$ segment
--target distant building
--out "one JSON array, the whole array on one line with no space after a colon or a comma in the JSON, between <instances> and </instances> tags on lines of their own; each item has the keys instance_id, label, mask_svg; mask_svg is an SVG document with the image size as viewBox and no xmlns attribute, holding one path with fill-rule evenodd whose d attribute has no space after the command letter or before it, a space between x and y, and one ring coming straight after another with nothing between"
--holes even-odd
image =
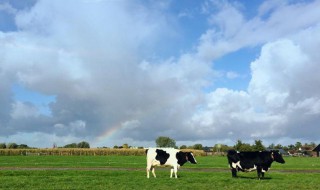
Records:
<instances>
[{"instance_id":1,"label":"distant building","mask_svg":"<svg viewBox=\"0 0 320 190\"><path fill-rule=\"evenodd\" d=\"M205 152L207 156L209 155L213 155L213 147L209 147L205 146L207 147L203 147L203 151Z\"/></svg>"},{"instance_id":2,"label":"distant building","mask_svg":"<svg viewBox=\"0 0 320 190\"><path fill-rule=\"evenodd\" d=\"M315 152L317 157L319 157L320 151L320 143L319 145L315 147L312 151Z\"/></svg>"}]
</instances>

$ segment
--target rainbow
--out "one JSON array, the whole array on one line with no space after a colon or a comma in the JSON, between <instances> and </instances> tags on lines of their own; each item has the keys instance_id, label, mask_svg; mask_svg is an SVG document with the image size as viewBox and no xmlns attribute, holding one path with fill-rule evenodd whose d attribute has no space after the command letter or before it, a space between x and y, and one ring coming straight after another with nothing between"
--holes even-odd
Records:
<instances>
[{"instance_id":1,"label":"rainbow","mask_svg":"<svg viewBox=\"0 0 320 190\"><path fill-rule=\"evenodd\" d=\"M122 123L118 123L120 124L113 125L111 128L107 128L107 130L106 130L98 136L96 138L97 141L101 141L107 138L109 138L113 135L123 127Z\"/></svg>"},{"instance_id":2,"label":"rainbow","mask_svg":"<svg viewBox=\"0 0 320 190\"><path fill-rule=\"evenodd\" d=\"M125 121L121 121L113 125L109 128L110 127L106 127L107 129L95 138L95 141L98 142L102 142L102 141L112 137L114 135L120 130L127 127L131 128L132 127L138 126L142 123L139 122L151 114L155 113L164 108L165 108L165 105L157 108L155 108L144 114L140 115L140 117L131 118L127 118Z\"/></svg>"},{"instance_id":3,"label":"rainbow","mask_svg":"<svg viewBox=\"0 0 320 190\"><path fill-rule=\"evenodd\" d=\"M138 120L127 120L123 122L120 122L114 125L110 128L108 128L100 135L96 138L96 141L101 141L107 138L110 138L112 135L117 134L115 133L123 128L127 128L127 127L131 128L140 125L140 121Z\"/></svg>"}]
</instances>

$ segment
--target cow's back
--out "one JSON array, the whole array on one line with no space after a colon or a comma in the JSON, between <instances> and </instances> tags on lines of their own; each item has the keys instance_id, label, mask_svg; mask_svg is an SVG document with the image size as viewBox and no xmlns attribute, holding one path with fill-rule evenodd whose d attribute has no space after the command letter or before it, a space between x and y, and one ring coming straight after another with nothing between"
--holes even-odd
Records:
<instances>
[{"instance_id":1,"label":"cow's back","mask_svg":"<svg viewBox=\"0 0 320 190\"><path fill-rule=\"evenodd\" d=\"M148 163L152 163L152 165L172 165L173 163L177 163L176 156L176 152L177 154L178 150L171 148L149 148L147 152L147 161Z\"/></svg>"},{"instance_id":2,"label":"cow's back","mask_svg":"<svg viewBox=\"0 0 320 190\"><path fill-rule=\"evenodd\" d=\"M250 162L256 165L263 165L270 162L271 157L270 155L271 153L267 151L255 151L253 152L242 152L238 153L240 158L240 160L247 161L245 162Z\"/></svg>"}]
</instances>

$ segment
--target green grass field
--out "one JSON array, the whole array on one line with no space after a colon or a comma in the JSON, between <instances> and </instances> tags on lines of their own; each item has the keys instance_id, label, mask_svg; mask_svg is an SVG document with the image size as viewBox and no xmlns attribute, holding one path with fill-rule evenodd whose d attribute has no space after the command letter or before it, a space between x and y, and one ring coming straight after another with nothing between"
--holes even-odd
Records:
<instances>
[{"instance_id":1,"label":"green grass field","mask_svg":"<svg viewBox=\"0 0 320 190\"><path fill-rule=\"evenodd\" d=\"M246 173L239 173L239 178L232 178L231 173L228 168L226 157L196 157L199 164L195 165L188 163L181 168L178 173L179 179L169 179L170 172L170 168L156 168L157 179L153 178L147 179L145 170L146 164L146 160L145 156L0 156L0 189L187 189L282 189L320 189L320 158L308 158L286 157L286 164L282 164L274 163L270 171L265 176L266 180L257 180L256 176L256 172Z\"/></svg>"}]
</instances>

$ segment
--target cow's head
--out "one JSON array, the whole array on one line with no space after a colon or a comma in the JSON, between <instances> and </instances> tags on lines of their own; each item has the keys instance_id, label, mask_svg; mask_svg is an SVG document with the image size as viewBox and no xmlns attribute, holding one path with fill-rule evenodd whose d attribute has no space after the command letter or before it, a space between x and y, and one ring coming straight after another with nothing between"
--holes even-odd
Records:
<instances>
[{"instance_id":1,"label":"cow's head","mask_svg":"<svg viewBox=\"0 0 320 190\"><path fill-rule=\"evenodd\" d=\"M285 162L285 161L282 156L279 152L280 151L271 151L271 155L274 161L276 161L276 162L284 164Z\"/></svg>"},{"instance_id":2,"label":"cow's head","mask_svg":"<svg viewBox=\"0 0 320 190\"><path fill-rule=\"evenodd\" d=\"M193 164L197 164L197 162L192 152L186 152L186 156L188 161Z\"/></svg>"}]
</instances>

